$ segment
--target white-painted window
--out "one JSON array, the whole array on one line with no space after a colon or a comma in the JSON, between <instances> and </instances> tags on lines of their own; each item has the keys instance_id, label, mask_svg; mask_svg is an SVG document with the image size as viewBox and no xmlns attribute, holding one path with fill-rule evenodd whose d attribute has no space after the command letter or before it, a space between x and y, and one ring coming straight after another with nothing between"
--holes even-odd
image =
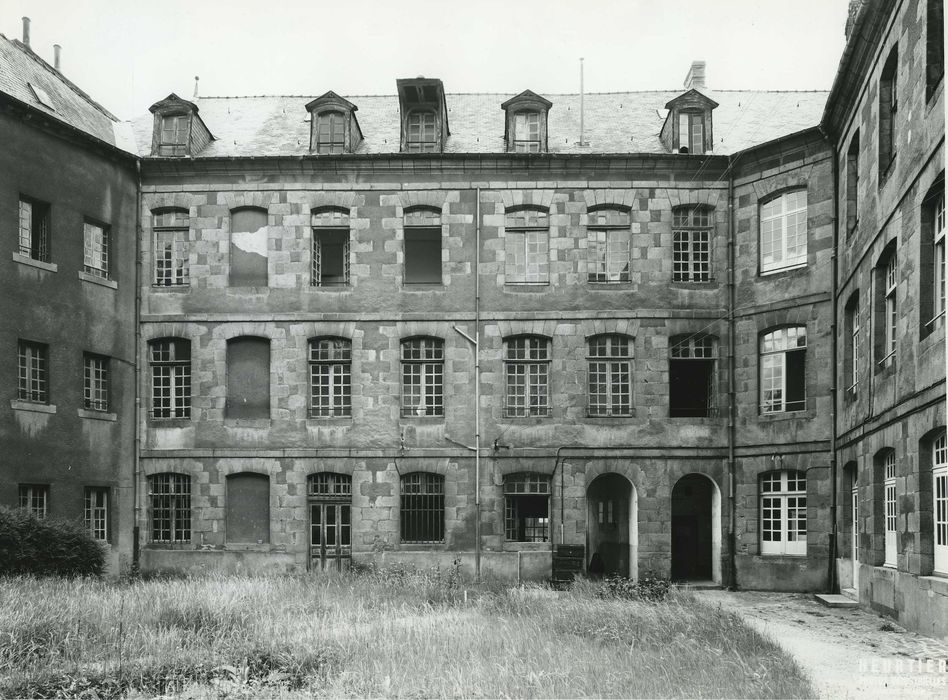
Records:
<instances>
[{"instance_id":1,"label":"white-painted window","mask_svg":"<svg viewBox=\"0 0 948 700\"><path fill-rule=\"evenodd\" d=\"M549 217L547 212L539 209L523 208L507 212L505 223L505 283L510 284L549 284Z\"/></svg>"},{"instance_id":2,"label":"white-painted window","mask_svg":"<svg viewBox=\"0 0 948 700\"><path fill-rule=\"evenodd\" d=\"M807 537L807 512L806 479L803 471L783 470L763 474L760 481L761 555L790 555L805 556Z\"/></svg>"},{"instance_id":3,"label":"white-painted window","mask_svg":"<svg viewBox=\"0 0 948 700\"><path fill-rule=\"evenodd\" d=\"M84 225L84 271L89 274L108 279L110 275L110 270L109 266L110 258L109 232L107 228L95 223L87 222Z\"/></svg>"},{"instance_id":4,"label":"white-painted window","mask_svg":"<svg viewBox=\"0 0 948 700\"><path fill-rule=\"evenodd\" d=\"M599 283L627 282L630 278L631 237L629 212L615 209L600 209L589 212L587 228L587 281Z\"/></svg>"},{"instance_id":5,"label":"white-painted window","mask_svg":"<svg viewBox=\"0 0 948 700\"><path fill-rule=\"evenodd\" d=\"M311 218L313 245L312 255L313 259L311 284L318 287L350 285L350 218L348 209L333 207L325 207L313 211Z\"/></svg>"},{"instance_id":6,"label":"white-painted window","mask_svg":"<svg viewBox=\"0 0 948 700\"><path fill-rule=\"evenodd\" d=\"M896 458L894 450L886 454L883 461L884 491L884 566L897 567L897 522L898 518L897 501L896 466Z\"/></svg>"},{"instance_id":7,"label":"white-painted window","mask_svg":"<svg viewBox=\"0 0 948 700\"><path fill-rule=\"evenodd\" d=\"M539 336L519 336L505 340L505 366L506 384L505 417L545 416L549 414L549 366L550 360L549 339Z\"/></svg>"},{"instance_id":8,"label":"white-painted window","mask_svg":"<svg viewBox=\"0 0 948 700\"><path fill-rule=\"evenodd\" d=\"M110 376L110 364L109 357L87 353L84 356L83 407L88 410L99 411L109 411Z\"/></svg>"},{"instance_id":9,"label":"white-painted window","mask_svg":"<svg viewBox=\"0 0 948 700\"><path fill-rule=\"evenodd\" d=\"M402 374L402 416L408 417L417 416L444 416L444 406L443 384L444 378L444 341L438 338L421 337L404 340L401 344Z\"/></svg>"},{"instance_id":10,"label":"white-painted window","mask_svg":"<svg viewBox=\"0 0 948 700\"><path fill-rule=\"evenodd\" d=\"M49 490L50 488L48 484L19 484L19 507L29 512L36 517L40 519L44 519L48 516L49 496Z\"/></svg>"},{"instance_id":11,"label":"white-painted window","mask_svg":"<svg viewBox=\"0 0 948 700\"><path fill-rule=\"evenodd\" d=\"M945 278L946 274L945 235L946 231L945 222L945 195L943 191L936 200L934 207L934 235L933 239L934 251L934 288L933 292L934 308L934 319L944 316L946 308L946 287Z\"/></svg>"},{"instance_id":12,"label":"white-painted window","mask_svg":"<svg viewBox=\"0 0 948 700\"><path fill-rule=\"evenodd\" d=\"M772 413L798 411L804 410L806 406L806 329L803 325L777 329L761 336L760 349L760 404L762 413Z\"/></svg>"},{"instance_id":13,"label":"white-painted window","mask_svg":"<svg viewBox=\"0 0 948 700\"><path fill-rule=\"evenodd\" d=\"M936 573L948 575L948 440L943 432L933 443L932 450L933 482L934 560L934 569Z\"/></svg>"},{"instance_id":14,"label":"white-painted window","mask_svg":"<svg viewBox=\"0 0 948 700\"><path fill-rule=\"evenodd\" d=\"M191 479L188 475L173 473L160 473L148 477L151 527L151 542L189 542L191 538Z\"/></svg>"},{"instance_id":15,"label":"white-painted window","mask_svg":"<svg viewBox=\"0 0 948 700\"><path fill-rule=\"evenodd\" d=\"M84 516L86 526L93 538L103 541L108 540L109 518L109 489L102 487L86 487L84 498Z\"/></svg>"},{"instance_id":16,"label":"white-painted window","mask_svg":"<svg viewBox=\"0 0 948 700\"><path fill-rule=\"evenodd\" d=\"M406 152L436 152L440 151L436 129L435 113L431 111L413 111L408 116L407 122L406 147Z\"/></svg>"},{"instance_id":17,"label":"white-painted window","mask_svg":"<svg viewBox=\"0 0 948 700\"><path fill-rule=\"evenodd\" d=\"M154 213L153 225L155 237L154 270L156 286L183 286L189 284L189 215L187 210L174 209Z\"/></svg>"},{"instance_id":18,"label":"white-painted window","mask_svg":"<svg viewBox=\"0 0 948 700\"><path fill-rule=\"evenodd\" d=\"M50 204L21 196L19 200L19 241L18 250L19 254L39 261L50 262Z\"/></svg>"},{"instance_id":19,"label":"white-painted window","mask_svg":"<svg viewBox=\"0 0 948 700\"><path fill-rule=\"evenodd\" d=\"M677 207L673 213L673 282L707 282L711 280L711 254L712 210L706 207Z\"/></svg>"},{"instance_id":20,"label":"white-painted window","mask_svg":"<svg viewBox=\"0 0 948 700\"><path fill-rule=\"evenodd\" d=\"M589 398L588 411L590 416L623 416L631 414L631 367L632 345L629 337L612 334L591 337L588 342L588 378Z\"/></svg>"},{"instance_id":21,"label":"white-painted window","mask_svg":"<svg viewBox=\"0 0 948 700\"><path fill-rule=\"evenodd\" d=\"M883 275L884 285L884 334L883 357L879 363L886 366L894 360L896 354L898 311L897 298L898 266L896 253L893 251L885 267Z\"/></svg>"},{"instance_id":22,"label":"white-painted window","mask_svg":"<svg viewBox=\"0 0 948 700\"><path fill-rule=\"evenodd\" d=\"M537 112L519 112L515 114L514 125L514 151L520 153L537 153L541 151L540 121L540 114Z\"/></svg>"},{"instance_id":23,"label":"white-painted window","mask_svg":"<svg viewBox=\"0 0 948 700\"><path fill-rule=\"evenodd\" d=\"M49 403L49 347L45 344L22 340L18 341L18 389L17 398L22 401L45 404Z\"/></svg>"},{"instance_id":24,"label":"white-painted window","mask_svg":"<svg viewBox=\"0 0 948 700\"><path fill-rule=\"evenodd\" d=\"M343 417L351 415L351 343L348 339L324 337L312 339L309 344L309 359L311 396L309 417Z\"/></svg>"},{"instance_id":25,"label":"white-painted window","mask_svg":"<svg viewBox=\"0 0 948 700\"><path fill-rule=\"evenodd\" d=\"M802 266L807 263L807 190L801 189L784 193L761 204L760 211L760 268L763 273Z\"/></svg>"},{"instance_id":26,"label":"white-painted window","mask_svg":"<svg viewBox=\"0 0 948 700\"><path fill-rule=\"evenodd\" d=\"M191 372L190 341L179 338L162 338L151 341L149 345L149 362L151 373L152 401L151 414L154 419L177 418L189 418L191 405Z\"/></svg>"}]
</instances>

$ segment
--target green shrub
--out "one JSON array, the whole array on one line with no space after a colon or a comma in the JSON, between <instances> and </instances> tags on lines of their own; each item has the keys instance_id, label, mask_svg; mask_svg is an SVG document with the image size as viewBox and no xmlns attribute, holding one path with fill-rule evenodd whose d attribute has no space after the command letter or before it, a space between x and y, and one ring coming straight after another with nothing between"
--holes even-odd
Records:
<instances>
[{"instance_id":1,"label":"green shrub","mask_svg":"<svg viewBox=\"0 0 948 700\"><path fill-rule=\"evenodd\" d=\"M102 547L82 525L67 521L47 520L39 519L27 511L0 507L0 575L70 576L101 575L105 564L105 553Z\"/></svg>"},{"instance_id":2,"label":"green shrub","mask_svg":"<svg viewBox=\"0 0 948 700\"><path fill-rule=\"evenodd\" d=\"M641 575L637 581L619 575L610 575L602 581L597 592L599 596L605 598L609 597L636 600L648 602L659 602L665 600L670 588L670 582L650 570Z\"/></svg>"}]
</instances>

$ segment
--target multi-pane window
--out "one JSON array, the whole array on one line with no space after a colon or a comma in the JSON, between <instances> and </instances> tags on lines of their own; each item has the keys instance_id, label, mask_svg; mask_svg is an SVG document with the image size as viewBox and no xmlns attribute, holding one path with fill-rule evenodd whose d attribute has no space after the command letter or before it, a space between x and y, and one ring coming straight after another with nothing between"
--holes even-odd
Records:
<instances>
[{"instance_id":1,"label":"multi-pane window","mask_svg":"<svg viewBox=\"0 0 948 700\"><path fill-rule=\"evenodd\" d=\"M538 336L522 336L505 339L505 365L506 387L504 416L509 417L544 416L549 415L549 379L550 345L548 338Z\"/></svg>"},{"instance_id":2,"label":"multi-pane window","mask_svg":"<svg viewBox=\"0 0 948 700\"><path fill-rule=\"evenodd\" d=\"M860 139L859 130L856 130L850 141L846 162L846 202L847 240L858 226L858 204Z\"/></svg>"},{"instance_id":3,"label":"multi-pane window","mask_svg":"<svg viewBox=\"0 0 948 700\"><path fill-rule=\"evenodd\" d=\"M439 210L427 207L413 207L404 212L404 283L409 284L442 284L442 239L441 214Z\"/></svg>"},{"instance_id":4,"label":"multi-pane window","mask_svg":"<svg viewBox=\"0 0 948 700\"><path fill-rule=\"evenodd\" d=\"M704 117L703 113L695 112L679 112L679 153L685 154L688 153L698 155L704 154Z\"/></svg>"},{"instance_id":5,"label":"multi-pane window","mask_svg":"<svg viewBox=\"0 0 948 700\"><path fill-rule=\"evenodd\" d=\"M109 278L109 230L101 225L85 221L83 238L84 248L84 272L98 277Z\"/></svg>"},{"instance_id":6,"label":"multi-pane window","mask_svg":"<svg viewBox=\"0 0 948 700\"><path fill-rule=\"evenodd\" d=\"M309 414L312 417L343 417L351 415L351 341L341 338L326 338L315 338L309 342L309 360L311 395Z\"/></svg>"},{"instance_id":7,"label":"multi-pane window","mask_svg":"<svg viewBox=\"0 0 948 700\"><path fill-rule=\"evenodd\" d=\"M149 476L149 491L151 530L151 542L188 542L191 538L191 476L174 473L161 473Z\"/></svg>"},{"instance_id":8,"label":"multi-pane window","mask_svg":"<svg viewBox=\"0 0 948 700\"><path fill-rule=\"evenodd\" d=\"M893 361L896 353L898 312L897 299L898 265L896 252L893 248L882 272L884 318L883 319L883 356L879 364L887 367Z\"/></svg>"},{"instance_id":9,"label":"multi-pane window","mask_svg":"<svg viewBox=\"0 0 948 700\"><path fill-rule=\"evenodd\" d=\"M631 235L629 212L615 209L601 209L589 212L587 230L587 278L589 282L603 283L614 282L627 282L630 278Z\"/></svg>"},{"instance_id":10,"label":"multi-pane window","mask_svg":"<svg viewBox=\"0 0 948 700\"><path fill-rule=\"evenodd\" d=\"M37 518L44 519L48 516L49 494L49 485L45 484L19 484L19 507L27 511Z\"/></svg>"},{"instance_id":11,"label":"multi-pane window","mask_svg":"<svg viewBox=\"0 0 948 700\"><path fill-rule=\"evenodd\" d=\"M854 395L857 389L859 373L859 338L860 330L858 293L854 293L850 298L845 308L845 320L846 344L844 356L844 371L850 394Z\"/></svg>"},{"instance_id":12,"label":"multi-pane window","mask_svg":"<svg viewBox=\"0 0 948 700\"><path fill-rule=\"evenodd\" d=\"M714 394L713 387L715 363L715 343L713 337L706 335L688 335L671 338L669 364L669 416L674 417L707 417L711 415Z\"/></svg>"},{"instance_id":13,"label":"multi-pane window","mask_svg":"<svg viewBox=\"0 0 948 700\"><path fill-rule=\"evenodd\" d=\"M880 180L886 175L896 155L895 140L898 103L897 94L897 82L898 46L892 48L892 50L883 68L879 81L878 116L879 120L878 139L879 165Z\"/></svg>"},{"instance_id":14,"label":"multi-pane window","mask_svg":"<svg viewBox=\"0 0 948 700\"><path fill-rule=\"evenodd\" d=\"M711 256L712 210L706 206L676 207L673 212L673 282L706 282L711 280Z\"/></svg>"},{"instance_id":15,"label":"multi-pane window","mask_svg":"<svg viewBox=\"0 0 948 700\"><path fill-rule=\"evenodd\" d=\"M109 489L102 487L86 487L84 494L84 518L86 527L94 539L104 541L108 540L109 518Z\"/></svg>"},{"instance_id":16,"label":"multi-pane window","mask_svg":"<svg viewBox=\"0 0 948 700\"><path fill-rule=\"evenodd\" d=\"M943 190L936 196L933 208L933 253L934 273L933 277L934 285L933 293L934 309L933 320L945 315L946 307L946 284L945 279L946 275L945 218L945 194Z\"/></svg>"},{"instance_id":17,"label":"multi-pane window","mask_svg":"<svg viewBox=\"0 0 948 700\"><path fill-rule=\"evenodd\" d=\"M514 117L514 151L520 153L536 153L541 152L540 119L540 114L537 112L517 112Z\"/></svg>"},{"instance_id":18,"label":"multi-pane window","mask_svg":"<svg viewBox=\"0 0 948 700\"><path fill-rule=\"evenodd\" d=\"M534 473L508 474L504 479L503 487L505 502L505 537L507 541L528 542L546 542L550 540L550 523L549 512L550 490L550 477L542 474Z\"/></svg>"},{"instance_id":19,"label":"multi-pane window","mask_svg":"<svg viewBox=\"0 0 948 700\"><path fill-rule=\"evenodd\" d=\"M761 204L760 211L760 272L768 272L805 265L807 261L807 190L801 189L784 193Z\"/></svg>"},{"instance_id":20,"label":"multi-pane window","mask_svg":"<svg viewBox=\"0 0 948 700\"><path fill-rule=\"evenodd\" d=\"M402 376L402 402L401 415L406 417L413 416L444 416L443 380L444 376L444 342L438 338L420 337L407 339L401 342Z\"/></svg>"},{"instance_id":21,"label":"multi-pane window","mask_svg":"<svg viewBox=\"0 0 948 700\"><path fill-rule=\"evenodd\" d=\"M312 278L311 282L313 286L342 286L350 284L350 219L349 210L342 208L328 207L314 210L311 219L313 241L312 264Z\"/></svg>"},{"instance_id":22,"label":"multi-pane window","mask_svg":"<svg viewBox=\"0 0 948 700\"><path fill-rule=\"evenodd\" d=\"M341 154L345 152L345 140L346 122L344 113L336 111L322 112L317 116L316 135L316 153L321 154Z\"/></svg>"},{"instance_id":23,"label":"multi-pane window","mask_svg":"<svg viewBox=\"0 0 948 700\"><path fill-rule=\"evenodd\" d=\"M889 450L883 458L883 482L884 496L883 507L884 529L884 566L896 567L897 563L897 521L898 515L897 502L896 459L894 450Z\"/></svg>"},{"instance_id":24,"label":"multi-pane window","mask_svg":"<svg viewBox=\"0 0 948 700\"><path fill-rule=\"evenodd\" d=\"M21 340L18 343L18 400L39 403L49 403L49 381L48 346L44 344Z\"/></svg>"},{"instance_id":25,"label":"multi-pane window","mask_svg":"<svg viewBox=\"0 0 948 700\"><path fill-rule=\"evenodd\" d=\"M149 355L151 374L152 400L152 418L189 418L191 405L191 372L190 341L178 338L163 338L152 341L149 345Z\"/></svg>"},{"instance_id":26,"label":"multi-pane window","mask_svg":"<svg viewBox=\"0 0 948 700\"><path fill-rule=\"evenodd\" d=\"M189 284L189 215L187 210L178 209L155 212L153 219L153 224L155 239L155 286L180 286Z\"/></svg>"},{"instance_id":27,"label":"multi-pane window","mask_svg":"<svg viewBox=\"0 0 948 700\"><path fill-rule=\"evenodd\" d=\"M522 208L508 211L505 220L505 281L509 284L547 284L549 280L549 217L546 210Z\"/></svg>"},{"instance_id":28,"label":"multi-pane window","mask_svg":"<svg viewBox=\"0 0 948 700\"><path fill-rule=\"evenodd\" d=\"M187 155L189 131L189 117L186 113L181 115L169 115L161 118L158 155L167 155L176 156Z\"/></svg>"},{"instance_id":29,"label":"multi-pane window","mask_svg":"<svg viewBox=\"0 0 948 700\"><path fill-rule=\"evenodd\" d=\"M936 573L948 575L948 441L944 432L932 442L933 505L934 539L934 569Z\"/></svg>"},{"instance_id":30,"label":"multi-pane window","mask_svg":"<svg viewBox=\"0 0 948 700\"><path fill-rule=\"evenodd\" d=\"M625 416L631 414L631 368L632 346L628 337L620 335L599 335L590 338L588 342L588 376L589 398L588 412L590 416Z\"/></svg>"},{"instance_id":31,"label":"multi-pane window","mask_svg":"<svg viewBox=\"0 0 948 700\"><path fill-rule=\"evenodd\" d=\"M84 356L83 405L85 409L97 411L109 411L109 357L87 353Z\"/></svg>"},{"instance_id":32,"label":"multi-pane window","mask_svg":"<svg viewBox=\"0 0 948 700\"><path fill-rule=\"evenodd\" d=\"M434 111L413 111L407 116L406 151L414 153L423 152L439 152L439 147L436 129L436 121Z\"/></svg>"},{"instance_id":33,"label":"multi-pane window","mask_svg":"<svg viewBox=\"0 0 948 700\"><path fill-rule=\"evenodd\" d=\"M405 473L401 478L400 511L400 522L401 542L406 543L436 543L444 541L445 520L444 503L444 477L438 474L422 472Z\"/></svg>"},{"instance_id":34,"label":"multi-pane window","mask_svg":"<svg viewBox=\"0 0 948 700\"><path fill-rule=\"evenodd\" d=\"M944 0L927 0L926 27L926 101L930 101L935 94L944 77Z\"/></svg>"},{"instance_id":35,"label":"multi-pane window","mask_svg":"<svg viewBox=\"0 0 948 700\"><path fill-rule=\"evenodd\" d=\"M806 330L803 326L782 328L763 334L760 343L761 412L766 413L800 411L805 409L805 376Z\"/></svg>"},{"instance_id":36,"label":"multi-pane window","mask_svg":"<svg viewBox=\"0 0 948 700\"><path fill-rule=\"evenodd\" d=\"M22 197L19 200L19 240L18 253L38 261L50 262L50 204Z\"/></svg>"},{"instance_id":37,"label":"multi-pane window","mask_svg":"<svg viewBox=\"0 0 948 700\"><path fill-rule=\"evenodd\" d=\"M321 472L308 476L307 481L307 493L309 497L325 499L326 498L347 498L351 497L351 476L342 474L327 472Z\"/></svg>"},{"instance_id":38,"label":"multi-pane window","mask_svg":"<svg viewBox=\"0 0 948 700\"><path fill-rule=\"evenodd\" d=\"M803 471L784 470L763 474L760 481L761 543L761 555L806 555L807 531L806 475Z\"/></svg>"}]
</instances>

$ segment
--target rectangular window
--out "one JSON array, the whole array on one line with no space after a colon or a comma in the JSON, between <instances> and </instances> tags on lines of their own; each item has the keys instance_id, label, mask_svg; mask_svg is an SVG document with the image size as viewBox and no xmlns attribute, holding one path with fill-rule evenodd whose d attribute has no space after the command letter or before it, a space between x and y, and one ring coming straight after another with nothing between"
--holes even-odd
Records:
<instances>
[{"instance_id":1,"label":"rectangular window","mask_svg":"<svg viewBox=\"0 0 948 700\"><path fill-rule=\"evenodd\" d=\"M780 195L762 204L760 208L760 249L762 273L802 266L807 263L807 190L794 190Z\"/></svg>"},{"instance_id":2,"label":"rectangular window","mask_svg":"<svg viewBox=\"0 0 948 700\"><path fill-rule=\"evenodd\" d=\"M163 473L149 476L149 493L151 516L151 542L183 543L189 542L191 538L191 481L189 476L175 473Z\"/></svg>"},{"instance_id":3,"label":"rectangular window","mask_svg":"<svg viewBox=\"0 0 948 700\"><path fill-rule=\"evenodd\" d=\"M246 336L227 339L226 367L227 373L227 394L225 406L225 417L232 419L270 419L270 340L266 338Z\"/></svg>"},{"instance_id":4,"label":"rectangular window","mask_svg":"<svg viewBox=\"0 0 948 700\"><path fill-rule=\"evenodd\" d=\"M631 414L631 346L627 337L616 335L600 335L590 339L588 345L588 376L589 398L588 411L590 416L626 416Z\"/></svg>"},{"instance_id":5,"label":"rectangular window","mask_svg":"<svg viewBox=\"0 0 948 700\"><path fill-rule=\"evenodd\" d=\"M631 241L630 216L626 211L605 209L589 212L587 228L587 281L597 283L628 282L630 278Z\"/></svg>"},{"instance_id":6,"label":"rectangular window","mask_svg":"<svg viewBox=\"0 0 948 700\"><path fill-rule=\"evenodd\" d=\"M236 287L268 287L268 214L266 210L257 208L242 208L231 211L231 228L229 285Z\"/></svg>"},{"instance_id":7,"label":"rectangular window","mask_svg":"<svg viewBox=\"0 0 948 700\"><path fill-rule=\"evenodd\" d=\"M509 474L504 480L505 514L505 537L506 541L525 542L550 542L549 516L550 478L545 475L533 473Z\"/></svg>"},{"instance_id":8,"label":"rectangular window","mask_svg":"<svg viewBox=\"0 0 948 700\"><path fill-rule=\"evenodd\" d=\"M414 208L406 211L404 215L404 283L409 284L442 284L442 234L440 210L425 208Z\"/></svg>"},{"instance_id":9,"label":"rectangular window","mask_svg":"<svg viewBox=\"0 0 948 700\"><path fill-rule=\"evenodd\" d=\"M854 293L850 298L845 309L846 339L847 345L845 349L843 370L848 386L848 391L851 396L856 394L859 374L859 337L860 329L858 299L858 293Z\"/></svg>"},{"instance_id":10,"label":"rectangular window","mask_svg":"<svg viewBox=\"0 0 948 700\"><path fill-rule=\"evenodd\" d=\"M402 364L402 417L419 416L444 416L443 378L444 374L444 344L439 338L414 338L401 342Z\"/></svg>"},{"instance_id":11,"label":"rectangular window","mask_svg":"<svg viewBox=\"0 0 948 700\"><path fill-rule=\"evenodd\" d=\"M21 340L18 343L18 399L22 401L49 404L49 389L48 345Z\"/></svg>"},{"instance_id":12,"label":"rectangular window","mask_svg":"<svg viewBox=\"0 0 948 700\"><path fill-rule=\"evenodd\" d=\"M445 510L444 499L444 477L438 474L415 472L401 476L400 518L401 541L405 543L438 543L444 541Z\"/></svg>"},{"instance_id":13,"label":"rectangular window","mask_svg":"<svg viewBox=\"0 0 948 700\"><path fill-rule=\"evenodd\" d=\"M506 352L505 367L506 383L505 417L547 416L549 412L549 342L546 338L535 336L525 336L505 340Z\"/></svg>"},{"instance_id":14,"label":"rectangular window","mask_svg":"<svg viewBox=\"0 0 948 700\"><path fill-rule=\"evenodd\" d=\"M183 339L167 338L152 341L149 346L152 390L152 417L157 419L178 418L189 418L191 403L191 375L190 342Z\"/></svg>"},{"instance_id":15,"label":"rectangular window","mask_svg":"<svg viewBox=\"0 0 948 700\"><path fill-rule=\"evenodd\" d=\"M934 571L943 575L948 575L948 440L943 432L933 443L932 448L933 503L934 547Z\"/></svg>"},{"instance_id":16,"label":"rectangular window","mask_svg":"<svg viewBox=\"0 0 948 700\"><path fill-rule=\"evenodd\" d=\"M160 139L158 151L158 155L169 156L180 156L187 155L188 151L189 123L189 115L169 115L161 118Z\"/></svg>"},{"instance_id":17,"label":"rectangular window","mask_svg":"<svg viewBox=\"0 0 948 700\"><path fill-rule=\"evenodd\" d=\"M764 334L761 338L760 372L761 392L761 412L766 413L800 411L805 409L805 370L806 330L804 326L783 328Z\"/></svg>"},{"instance_id":18,"label":"rectangular window","mask_svg":"<svg viewBox=\"0 0 948 700\"><path fill-rule=\"evenodd\" d=\"M931 101L943 79L944 71L944 0L927 0L926 37L926 101Z\"/></svg>"},{"instance_id":19,"label":"rectangular window","mask_svg":"<svg viewBox=\"0 0 948 700\"><path fill-rule=\"evenodd\" d=\"M688 153L696 155L700 155L704 154L704 115L701 113L685 112L679 112L679 153L684 154Z\"/></svg>"},{"instance_id":20,"label":"rectangular window","mask_svg":"<svg viewBox=\"0 0 948 700\"><path fill-rule=\"evenodd\" d=\"M180 286L189 284L189 216L186 210L169 210L154 214L153 225L155 236L155 286Z\"/></svg>"},{"instance_id":21,"label":"rectangular window","mask_svg":"<svg viewBox=\"0 0 948 700\"><path fill-rule=\"evenodd\" d=\"M673 211L673 282L707 282L711 280L711 256L712 210L705 207L679 207Z\"/></svg>"},{"instance_id":22,"label":"rectangular window","mask_svg":"<svg viewBox=\"0 0 948 700\"><path fill-rule=\"evenodd\" d=\"M896 150L895 139L898 103L897 94L897 80L898 50L895 46L891 52L882 71L879 81L879 93L878 108L879 130L878 142L880 183L882 182L896 156Z\"/></svg>"},{"instance_id":23,"label":"rectangular window","mask_svg":"<svg viewBox=\"0 0 948 700\"><path fill-rule=\"evenodd\" d=\"M101 225L87 222L84 225L84 272L103 278L109 278L109 230Z\"/></svg>"},{"instance_id":24,"label":"rectangular window","mask_svg":"<svg viewBox=\"0 0 948 700\"><path fill-rule=\"evenodd\" d=\"M84 381L83 404L85 409L97 411L109 411L109 358L104 356L85 353L84 358Z\"/></svg>"},{"instance_id":25,"label":"rectangular window","mask_svg":"<svg viewBox=\"0 0 948 700\"><path fill-rule=\"evenodd\" d=\"M311 387L310 417L342 417L351 416L351 345L349 341L341 338L321 338L310 341L309 350L310 383Z\"/></svg>"},{"instance_id":26,"label":"rectangular window","mask_svg":"<svg viewBox=\"0 0 948 700\"><path fill-rule=\"evenodd\" d=\"M505 221L505 283L510 284L549 284L549 220L547 212L539 210L523 209L508 212Z\"/></svg>"},{"instance_id":27,"label":"rectangular window","mask_svg":"<svg viewBox=\"0 0 948 700\"><path fill-rule=\"evenodd\" d=\"M313 253L312 286L344 286L350 284L350 226L348 209L328 208L314 211L312 215Z\"/></svg>"},{"instance_id":28,"label":"rectangular window","mask_svg":"<svg viewBox=\"0 0 948 700\"><path fill-rule=\"evenodd\" d=\"M847 154L846 165L847 180L846 185L846 199L847 239L853 234L858 225L858 200L859 178L859 161L860 139L859 132L857 129L852 136Z\"/></svg>"},{"instance_id":29,"label":"rectangular window","mask_svg":"<svg viewBox=\"0 0 948 700\"><path fill-rule=\"evenodd\" d=\"M519 112L515 114L515 126L514 124L515 138L514 143L516 152L521 153L537 153L541 151L540 124L540 116L538 112Z\"/></svg>"},{"instance_id":30,"label":"rectangular window","mask_svg":"<svg viewBox=\"0 0 948 700\"><path fill-rule=\"evenodd\" d=\"M669 417L710 417L714 392L713 388L715 359L714 340L709 336L677 336L672 338L669 363Z\"/></svg>"},{"instance_id":31,"label":"rectangular window","mask_svg":"<svg viewBox=\"0 0 948 700\"><path fill-rule=\"evenodd\" d=\"M934 288L933 294L934 304L934 319L944 316L946 309L946 279L945 219L945 195L942 191L936 198L933 209L934 234L933 238Z\"/></svg>"},{"instance_id":32,"label":"rectangular window","mask_svg":"<svg viewBox=\"0 0 948 700\"><path fill-rule=\"evenodd\" d=\"M19 484L19 507L27 511L39 519L44 519L48 516L49 494L50 486L45 484Z\"/></svg>"},{"instance_id":33,"label":"rectangular window","mask_svg":"<svg viewBox=\"0 0 948 700\"><path fill-rule=\"evenodd\" d=\"M898 268L896 253L893 251L888 260L883 272L884 294L884 345L883 349L884 355L879 365L887 366L894 361L898 336L897 325L898 320L897 297Z\"/></svg>"},{"instance_id":34,"label":"rectangular window","mask_svg":"<svg viewBox=\"0 0 948 700\"><path fill-rule=\"evenodd\" d=\"M84 497L84 516L86 527L94 539L107 542L109 535L109 489L100 487L86 487Z\"/></svg>"},{"instance_id":35,"label":"rectangular window","mask_svg":"<svg viewBox=\"0 0 948 700\"><path fill-rule=\"evenodd\" d=\"M805 474L801 471L784 470L768 473L762 476L760 484L761 502L761 555L784 555L805 556L807 541L807 503Z\"/></svg>"},{"instance_id":36,"label":"rectangular window","mask_svg":"<svg viewBox=\"0 0 948 700\"><path fill-rule=\"evenodd\" d=\"M316 141L316 153L321 154L341 154L345 152L345 116L342 112L331 111L322 113L317 116Z\"/></svg>"},{"instance_id":37,"label":"rectangular window","mask_svg":"<svg viewBox=\"0 0 948 700\"><path fill-rule=\"evenodd\" d=\"M414 111L408 115L406 141L406 151L413 153L433 153L439 151L435 115L432 111Z\"/></svg>"},{"instance_id":38,"label":"rectangular window","mask_svg":"<svg viewBox=\"0 0 948 700\"><path fill-rule=\"evenodd\" d=\"M19 202L19 243L18 250L19 254L38 261L50 262L50 204L36 200L20 197Z\"/></svg>"},{"instance_id":39,"label":"rectangular window","mask_svg":"<svg viewBox=\"0 0 948 700\"><path fill-rule=\"evenodd\" d=\"M890 451L885 457L883 466L884 472L884 512L885 534L884 548L885 552L883 566L897 567L897 497L896 474L896 460L894 451Z\"/></svg>"}]
</instances>

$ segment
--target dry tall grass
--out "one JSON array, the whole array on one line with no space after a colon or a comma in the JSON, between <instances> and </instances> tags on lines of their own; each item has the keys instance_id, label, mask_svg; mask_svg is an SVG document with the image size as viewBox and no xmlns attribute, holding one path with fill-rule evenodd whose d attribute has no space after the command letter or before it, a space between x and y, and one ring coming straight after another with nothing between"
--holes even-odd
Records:
<instances>
[{"instance_id":1,"label":"dry tall grass","mask_svg":"<svg viewBox=\"0 0 948 700\"><path fill-rule=\"evenodd\" d=\"M598 598L593 584L576 585L570 592L466 584L454 577L423 572L383 571L364 574L260 578L220 577L124 583L89 580L0 579L0 697L135 697L176 694L186 697L310 697L314 696L509 697L813 697L815 693L800 669L785 653L728 613L705 605L686 595L674 594L661 604Z\"/></svg>"}]
</instances>

